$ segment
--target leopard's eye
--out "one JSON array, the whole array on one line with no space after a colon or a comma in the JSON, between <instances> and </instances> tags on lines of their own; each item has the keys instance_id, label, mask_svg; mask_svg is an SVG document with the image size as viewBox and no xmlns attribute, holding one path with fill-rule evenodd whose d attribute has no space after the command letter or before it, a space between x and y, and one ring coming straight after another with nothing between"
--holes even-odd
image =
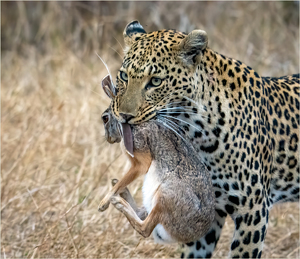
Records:
<instances>
[{"instance_id":1,"label":"leopard's eye","mask_svg":"<svg viewBox=\"0 0 300 259\"><path fill-rule=\"evenodd\" d=\"M121 79L126 82L128 81L128 77L127 73L126 73L122 71L121 70L120 75Z\"/></svg>"},{"instance_id":2,"label":"leopard's eye","mask_svg":"<svg viewBox=\"0 0 300 259\"><path fill-rule=\"evenodd\" d=\"M147 90L153 87L157 87L160 86L163 80L159 78L155 77L153 77L147 85L146 88Z\"/></svg>"},{"instance_id":3,"label":"leopard's eye","mask_svg":"<svg viewBox=\"0 0 300 259\"><path fill-rule=\"evenodd\" d=\"M156 77L152 78L150 82L153 86L157 87L158 86L162 83L162 80L159 78L154 78Z\"/></svg>"}]
</instances>

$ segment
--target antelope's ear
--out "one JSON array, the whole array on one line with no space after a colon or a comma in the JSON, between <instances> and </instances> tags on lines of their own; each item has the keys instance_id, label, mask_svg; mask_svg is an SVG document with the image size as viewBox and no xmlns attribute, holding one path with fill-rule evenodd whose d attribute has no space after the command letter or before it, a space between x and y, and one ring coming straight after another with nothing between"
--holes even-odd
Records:
<instances>
[{"instance_id":1,"label":"antelope's ear","mask_svg":"<svg viewBox=\"0 0 300 259\"><path fill-rule=\"evenodd\" d=\"M127 25L124 30L123 35L126 46L126 47L130 47L135 40L136 36L137 38L139 34L145 34L146 32L142 26L138 21L133 21L128 24Z\"/></svg>"},{"instance_id":2,"label":"antelope's ear","mask_svg":"<svg viewBox=\"0 0 300 259\"><path fill-rule=\"evenodd\" d=\"M113 99L115 96L115 86L114 86L110 76L109 74L103 78L102 81L102 87L107 96L111 99Z\"/></svg>"},{"instance_id":3,"label":"antelope's ear","mask_svg":"<svg viewBox=\"0 0 300 259\"><path fill-rule=\"evenodd\" d=\"M202 53L203 50L207 47L208 39L207 34L205 31L201 30L193 30L193 31L189 33L187 37L183 39L179 46L179 52L178 56L181 61L188 66L193 66L197 64L201 61Z\"/></svg>"}]
</instances>

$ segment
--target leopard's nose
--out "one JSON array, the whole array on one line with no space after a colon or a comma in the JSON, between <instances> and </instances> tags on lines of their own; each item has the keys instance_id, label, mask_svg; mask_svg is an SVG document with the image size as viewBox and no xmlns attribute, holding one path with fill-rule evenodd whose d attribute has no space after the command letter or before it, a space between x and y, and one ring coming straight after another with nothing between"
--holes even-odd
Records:
<instances>
[{"instance_id":1,"label":"leopard's nose","mask_svg":"<svg viewBox=\"0 0 300 259\"><path fill-rule=\"evenodd\" d=\"M120 116L125 120L125 124L126 123L132 119L133 118L135 117L130 114L128 114L120 113Z\"/></svg>"}]
</instances>

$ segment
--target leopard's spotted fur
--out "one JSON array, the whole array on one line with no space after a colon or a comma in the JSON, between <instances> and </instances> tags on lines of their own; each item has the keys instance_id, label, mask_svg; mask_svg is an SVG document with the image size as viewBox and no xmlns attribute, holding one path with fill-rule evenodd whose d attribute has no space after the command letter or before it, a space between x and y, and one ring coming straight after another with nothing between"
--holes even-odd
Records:
<instances>
[{"instance_id":1,"label":"leopard's spotted fur","mask_svg":"<svg viewBox=\"0 0 300 259\"><path fill-rule=\"evenodd\" d=\"M186 245L185 257L211 257L219 238L226 216L230 215L236 224L231 246L230 256L236 258L261 257L271 207L276 203L290 201L299 201L299 75L284 76L276 78L262 77L250 67L237 60L226 57L210 49L207 45L207 36L205 32L196 30L187 35L173 30L165 30L146 33L141 25L135 21L126 26L124 33L125 42L127 47L122 66L117 77L116 97L112 103L113 112L118 121L136 124L150 120L159 120L183 138L189 138L211 173L217 205L215 221L206 235Z\"/></svg>"}]
</instances>

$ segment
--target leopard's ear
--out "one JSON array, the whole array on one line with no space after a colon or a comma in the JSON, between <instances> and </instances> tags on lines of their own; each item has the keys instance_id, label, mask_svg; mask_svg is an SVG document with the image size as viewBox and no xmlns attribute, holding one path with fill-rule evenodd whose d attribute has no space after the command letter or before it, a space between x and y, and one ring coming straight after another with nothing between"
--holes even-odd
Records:
<instances>
[{"instance_id":1,"label":"leopard's ear","mask_svg":"<svg viewBox=\"0 0 300 259\"><path fill-rule=\"evenodd\" d=\"M138 21L133 21L129 23L128 23L124 30L123 35L126 46L126 47L130 47L137 37L141 34L145 34L146 32L142 26Z\"/></svg>"},{"instance_id":2,"label":"leopard's ear","mask_svg":"<svg viewBox=\"0 0 300 259\"><path fill-rule=\"evenodd\" d=\"M193 31L189 33L187 37L183 39L179 46L179 52L178 57L182 62L188 66L193 66L197 64L201 61L202 54L204 49L206 49L208 41L207 33L205 31L201 30L193 30Z\"/></svg>"}]
</instances>

